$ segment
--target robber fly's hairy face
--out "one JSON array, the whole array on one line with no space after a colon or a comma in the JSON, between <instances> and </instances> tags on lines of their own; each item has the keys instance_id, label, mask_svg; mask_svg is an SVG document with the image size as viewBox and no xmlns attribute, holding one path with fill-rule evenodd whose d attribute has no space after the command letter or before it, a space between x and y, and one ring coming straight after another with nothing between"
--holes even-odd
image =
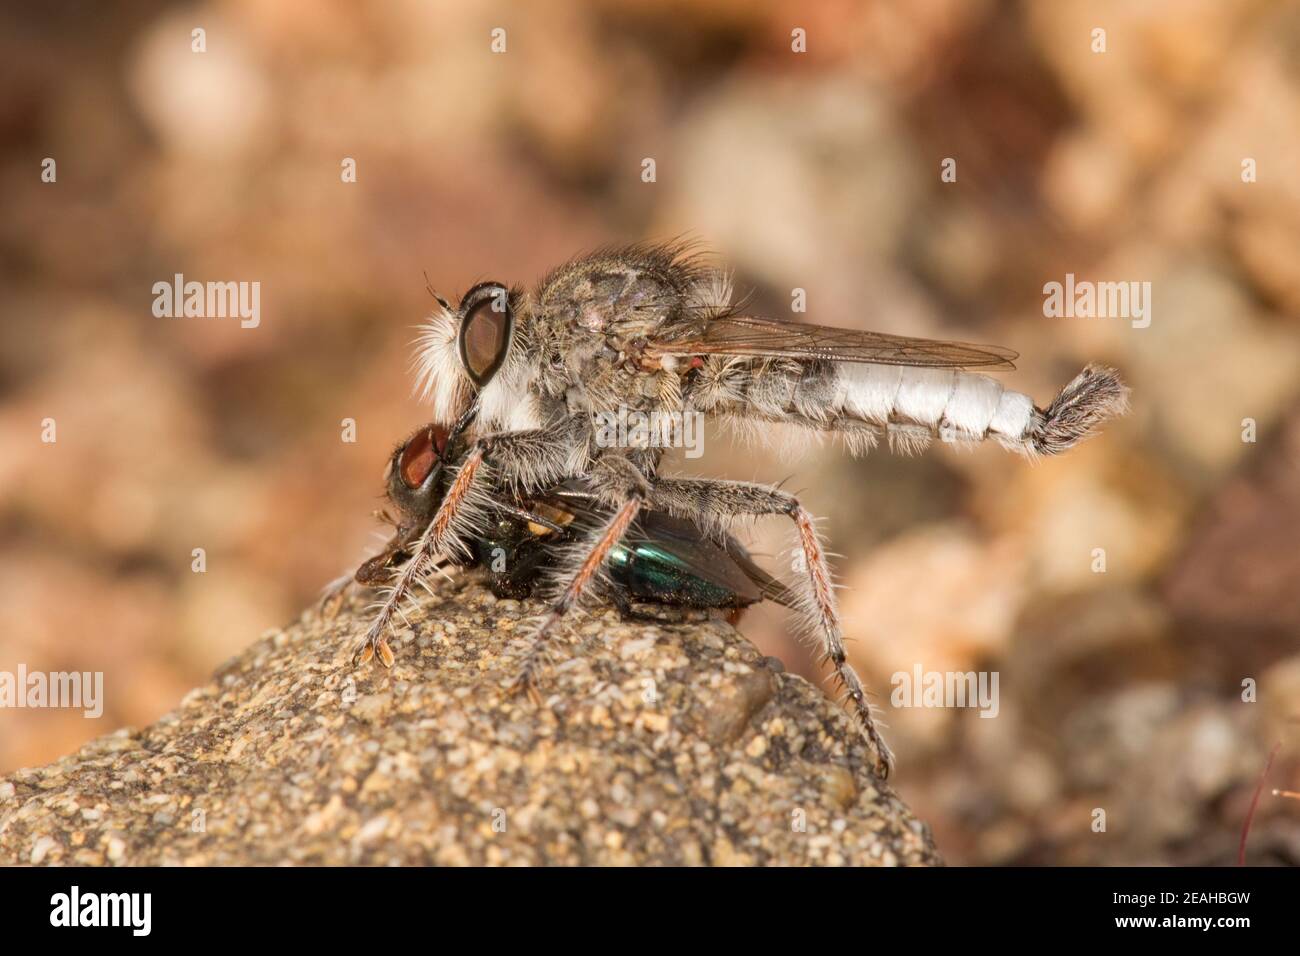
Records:
<instances>
[{"instance_id":1,"label":"robber fly's hairy face","mask_svg":"<svg viewBox=\"0 0 1300 956\"><path fill-rule=\"evenodd\" d=\"M396 513L394 517L401 540L409 540L426 526L442 502L450 476L448 471L464 448L460 433L473 422L472 406L460 420L451 426L434 423L422 426L397 446L387 461L383 479L387 498ZM454 310L445 300L438 299L441 306L456 315L458 332L455 343L455 350L462 370L475 389L481 389L496 375L508 356L514 333L515 314L520 295L498 282L482 282L468 290Z\"/></svg>"},{"instance_id":2,"label":"robber fly's hairy face","mask_svg":"<svg viewBox=\"0 0 1300 956\"><path fill-rule=\"evenodd\" d=\"M522 289L513 289L498 281L481 282L468 290L455 306L431 290L437 304L416 341L417 394L431 406L436 421L453 422L466 411L474 397L482 397L489 382L504 383L523 391L523 378L533 381L529 368L534 350L525 343L527 306ZM490 411L486 418L496 417Z\"/></svg>"},{"instance_id":3,"label":"robber fly's hairy face","mask_svg":"<svg viewBox=\"0 0 1300 956\"><path fill-rule=\"evenodd\" d=\"M484 433L507 433L543 428L565 411L594 410L644 404L645 396L659 393L639 377L644 370L662 368L661 361L644 355L644 347L665 331L675 340L698 327L705 317L720 309L729 293L715 271L707 271L667 250L613 250L563 265L549 274L529 294L500 282L484 282L471 288L456 307L440 298L416 342L417 395L431 406L436 420L452 421L476 398L479 404L475 424Z\"/></svg>"}]
</instances>

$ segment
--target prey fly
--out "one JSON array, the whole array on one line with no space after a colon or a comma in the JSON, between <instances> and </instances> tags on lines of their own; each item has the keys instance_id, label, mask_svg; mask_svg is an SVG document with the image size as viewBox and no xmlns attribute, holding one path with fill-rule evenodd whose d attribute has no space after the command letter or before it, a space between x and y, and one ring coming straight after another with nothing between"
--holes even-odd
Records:
<instances>
[{"instance_id":1,"label":"prey fly","mask_svg":"<svg viewBox=\"0 0 1300 956\"><path fill-rule=\"evenodd\" d=\"M335 588L335 596L352 583L383 589L407 568L422 581L426 574L453 566L482 568L487 587L499 598L527 599L560 562L564 548L580 541L592 528L608 518L597 497L577 478L513 502L502 497L491 503L492 516L471 541L463 541L452 556L430 561L427 567L410 568L419 535L445 495L458 460L457 432L432 423L422 427L394 450L386 470L386 497L395 515L386 510L380 514L395 530L386 547ZM675 610L712 608L736 613L765 598L788 606L795 600L791 591L756 564L742 545L729 535L709 536L688 521L660 512L644 511L638 523L610 553L599 595L628 618L671 620ZM361 642L353 663L364 663L377 649L382 663L391 664L391 651L382 639ZM656 614L655 606L670 610Z\"/></svg>"}]
</instances>

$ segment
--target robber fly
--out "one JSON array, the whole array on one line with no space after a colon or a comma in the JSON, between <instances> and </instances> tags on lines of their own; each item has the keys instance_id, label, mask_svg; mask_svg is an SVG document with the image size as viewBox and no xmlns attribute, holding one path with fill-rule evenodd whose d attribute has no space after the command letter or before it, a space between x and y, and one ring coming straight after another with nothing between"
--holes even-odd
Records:
<instances>
[{"instance_id":1,"label":"robber fly","mask_svg":"<svg viewBox=\"0 0 1300 956\"><path fill-rule=\"evenodd\" d=\"M570 262L551 273L531 292L494 281L477 284L455 306L439 297L416 342L417 392L432 405L435 422L464 422L470 439L438 506L416 538L367 640L381 661L391 661L383 633L396 605L434 556L462 553L490 521L496 504L581 478L608 514L563 565L546 613L531 625L531 649L524 658L515 688L530 688L539 675L555 623L591 592L611 556L644 511L663 512L712 532L743 516L784 515L793 520L805 570L793 603L801 624L819 643L886 773L892 759L875 726L863 686L846 660L830 570L812 515L788 492L757 483L660 476L661 447L603 447L597 423L619 408L648 413L703 413L732 426L783 426L842 435L852 453L863 453L884 437L892 448L919 451L934 437L960 442L991 440L1028 456L1057 454L1070 448L1102 421L1126 409L1127 390L1113 370L1090 364L1044 409L976 370L1011 370L1016 353L997 347L935 341L767 319L748 314L733 299L729 277L677 243L604 250Z\"/></svg>"},{"instance_id":2,"label":"robber fly","mask_svg":"<svg viewBox=\"0 0 1300 956\"><path fill-rule=\"evenodd\" d=\"M795 600L789 589L760 568L734 538L708 536L688 521L658 512L644 511L636 527L611 551L602 580L603 596L627 618L664 618L640 608L655 605L676 609L717 609L735 612L767 598L788 606ZM578 541L605 517L597 497L579 480L572 480L519 501L495 500L492 505L493 516L472 540L463 542L455 557L434 560L427 570L438 571L450 565L483 568L488 588L500 598L525 599L561 561L564 548ZM397 515L384 514L396 531L382 552L364 563L353 576L357 584L383 588L413 559L412 545L445 496L457 458L456 437L441 425L425 425L395 449L385 471L386 498ZM366 659L373 646L366 640L358 650L357 664Z\"/></svg>"}]
</instances>

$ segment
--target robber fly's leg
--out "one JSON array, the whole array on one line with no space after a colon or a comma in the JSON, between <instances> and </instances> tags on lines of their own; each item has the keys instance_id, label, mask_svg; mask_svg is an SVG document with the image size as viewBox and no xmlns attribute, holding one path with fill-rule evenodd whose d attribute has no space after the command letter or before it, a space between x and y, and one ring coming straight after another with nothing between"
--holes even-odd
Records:
<instances>
[{"instance_id":1,"label":"robber fly's leg","mask_svg":"<svg viewBox=\"0 0 1300 956\"><path fill-rule=\"evenodd\" d=\"M572 438L587 421L583 416L573 416L552 429L538 429L485 436L474 443L463 459L456 476L434 516L431 526L434 552L448 554L464 551L464 544L483 521L486 512L497 505L487 488L489 473L495 486L528 491L548 486L570 476L573 469Z\"/></svg>"},{"instance_id":2,"label":"robber fly's leg","mask_svg":"<svg viewBox=\"0 0 1300 956\"><path fill-rule=\"evenodd\" d=\"M487 460L491 457L493 468L506 481L517 486L553 482L565 476L564 469L571 456L570 449L562 437L584 420L576 416L557 429L527 431L491 436L478 440L465 455L435 514L419 538L409 549L411 557L397 572L385 598L379 604L376 616L354 656L354 663L361 664L376 656L385 666L392 666L393 656L387 642L387 631L404 600L414 587L432 568L434 555L467 557L467 545L492 503L486 487Z\"/></svg>"},{"instance_id":3,"label":"robber fly's leg","mask_svg":"<svg viewBox=\"0 0 1300 956\"><path fill-rule=\"evenodd\" d=\"M394 618L400 611L401 603L426 576L443 571L454 562L447 558L438 558L423 546L424 537L414 545L414 552L404 564L390 571L387 586L357 577L358 583L369 584L388 588L384 597L377 605L379 611L353 655L352 663L355 667L377 658L386 667L392 667L394 660L392 652L387 642L387 631Z\"/></svg>"},{"instance_id":4,"label":"robber fly's leg","mask_svg":"<svg viewBox=\"0 0 1300 956\"><path fill-rule=\"evenodd\" d=\"M704 526L719 527L737 516L786 514L794 522L807 571L806 590L800 611L821 635L823 659L832 665L838 682L850 700L863 732L876 751L879 769L885 777L893 767L893 755L876 729L871 707L859 678L847 660L840 628L831 575L813 519L794 496L780 490L753 483L725 481L661 479L655 482L650 498L650 505L693 520Z\"/></svg>"},{"instance_id":5,"label":"robber fly's leg","mask_svg":"<svg viewBox=\"0 0 1300 956\"><path fill-rule=\"evenodd\" d=\"M476 483L484 462L484 447L477 443L463 459L454 478L423 536L422 540L430 553L448 553L464 549L463 541L468 539L474 523L481 516L482 503L479 499L481 493Z\"/></svg>"},{"instance_id":6,"label":"robber fly's leg","mask_svg":"<svg viewBox=\"0 0 1300 956\"><path fill-rule=\"evenodd\" d=\"M354 576L357 583L364 586L387 587L387 593L377 605L377 614L353 655L353 667L377 658L385 667L391 667L394 659L387 641L387 632L395 615L400 612L401 604L425 575L441 570L449 563L449 559L436 559L431 525L412 543L402 541L400 535L394 537L384 552L363 563Z\"/></svg>"},{"instance_id":7,"label":"robber fly's leg","mask_svg":"<svg viewBox=\"0 0 1300 956\"><path fill-rule=\"evenodd\" d=\"M419 579L432 555L425 548L427 530L412 556L396 573L383 600L378 603L378 611L371 625L354 653L352 663L355 668L376 658L385 667L392 667L394 660L392 652L387 642L387 631L402 602Z\"/></svg>"},{"instance_id":8,"label":"robber fly's leg","mask_svg":"<svg viewBox=\"0 0 1300 956\"><path fill-rule=\"evenodd\" d=\"M512 693L527 691L536 697L536 680L547 659L549 639L554 626L579 600L596 577L609 554L620 542L640 510L642 502L640 495L631 495L613 516L590 540L590 544L560 595L530 633L531 644L519 672L509 688Z\"/></svg>"}]
</instances>

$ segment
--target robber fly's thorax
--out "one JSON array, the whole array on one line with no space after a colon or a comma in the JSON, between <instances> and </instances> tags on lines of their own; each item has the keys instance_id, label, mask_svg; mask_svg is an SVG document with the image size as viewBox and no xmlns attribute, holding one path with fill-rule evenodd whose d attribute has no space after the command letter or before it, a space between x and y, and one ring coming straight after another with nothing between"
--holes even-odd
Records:
<instances>
[{"instance_id":1,"label":"robber fly's thorax","mask_svg":"<svg viewBox=\"0 0 1300 956\"><path fill-rule=\"evenodd\" d=\"M559 269L546 280L535 312L539 322L557 331L566 351L587 351L592 360L591 374L601 374L603 364L612 362L640 364L647 343L680 313L686 291L684 277L673 269L647 261L630 260L626 257L597 257Z\"/></svg>"}]
</instances>

